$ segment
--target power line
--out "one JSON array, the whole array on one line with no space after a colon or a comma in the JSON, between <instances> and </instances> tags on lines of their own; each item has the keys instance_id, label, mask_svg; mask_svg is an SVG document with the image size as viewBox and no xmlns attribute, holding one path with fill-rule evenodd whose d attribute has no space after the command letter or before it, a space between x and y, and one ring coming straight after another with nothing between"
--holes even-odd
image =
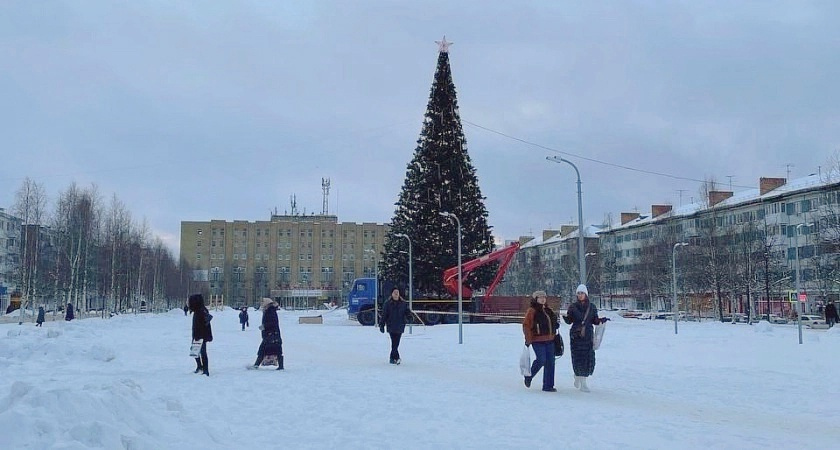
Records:
<instances>
[{"instance_id":1,"label":"power line","mask_svg":"<svg viewBox=\"0 0 840 450\"><path fill-rule=\"evenodd\" d=\"M584 156L574 153L553 148L488 128L461 118L462 122L474 127L493 133L518 142L552 152L573 157L603 165L635 172L664 177L679 180L683 180L704 183L709 181L660 172L648 170L610 162ZM750 189L755 188L752 186L731 185L740 188Z\"/></svg>"}]
</instances>

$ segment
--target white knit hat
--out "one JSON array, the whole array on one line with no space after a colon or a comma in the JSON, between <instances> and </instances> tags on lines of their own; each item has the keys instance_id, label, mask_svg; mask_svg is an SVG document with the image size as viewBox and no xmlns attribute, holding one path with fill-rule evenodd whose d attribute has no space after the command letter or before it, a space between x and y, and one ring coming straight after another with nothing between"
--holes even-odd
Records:
<instances>
[{"instance_id":1,"label":"white knit hat","mask_svg":"<svg viewBox=\"0 0 840 450\"><path fill-rule=\"evenodd\" d=\"M588 290L586 286L587 285L581 284L577 286L576 293L583 293L587 295L588 297Z\"/></svg>"}]
</instances>

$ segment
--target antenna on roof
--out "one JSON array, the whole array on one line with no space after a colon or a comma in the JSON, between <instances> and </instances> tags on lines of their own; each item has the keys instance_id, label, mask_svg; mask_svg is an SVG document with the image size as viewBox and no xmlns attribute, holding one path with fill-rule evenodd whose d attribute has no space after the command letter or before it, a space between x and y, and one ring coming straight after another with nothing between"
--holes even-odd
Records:
<instances>
[{"instance_id":1,"label":"antenna on roof","mask_svg":"<svg viewBox=\"0 0 840 450\"><path fill-rule=\"evenodd\" d=\"M687 190L685 189L680 189L676 190L679 192L679 205L681 208L682 204L682 194Z\"/></svg>"},{"instance_id":2,"label":"antenna on roof","mask_svg":"<svg viewBox=\"0 0 840 450\"><path fill-rule=\"evenodd\" d=\"M788 163L789 164L785 164L786 168L786 182L790 180L791 167L796 167L792 164Z\"/></svg>"}]
</instances>

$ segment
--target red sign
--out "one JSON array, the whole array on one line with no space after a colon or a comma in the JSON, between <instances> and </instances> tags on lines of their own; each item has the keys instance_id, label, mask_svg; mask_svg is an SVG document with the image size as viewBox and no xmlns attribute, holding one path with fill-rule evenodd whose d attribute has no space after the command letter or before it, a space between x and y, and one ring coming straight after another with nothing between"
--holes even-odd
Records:
<instances>
[{"instance_id":1,"label":"red sign","mask_svg":"<svg viewBox=\"0 0 840 450\"><path fill-rule=\"evenodd\" d=\"M800 293L799 296L799 301L802 302L807 302L807 294L803 293Z\"/></svg>"}]
</instances>

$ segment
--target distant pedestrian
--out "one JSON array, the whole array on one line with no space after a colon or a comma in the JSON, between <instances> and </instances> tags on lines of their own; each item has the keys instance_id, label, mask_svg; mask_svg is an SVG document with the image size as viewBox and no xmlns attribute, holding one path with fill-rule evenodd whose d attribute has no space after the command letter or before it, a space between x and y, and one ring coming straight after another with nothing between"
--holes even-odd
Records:
<instances>
[{"instance_id":1,"label":"distant pedestrian","mask_svg":"<svg viewBox=\"0 0 840 450\"><path fill-rule=\"evenodd\" d=\"M244 331L246 326L249 326L249 315L248 317L247 307L242 307L240 312L239 315L239 319L241 326L242 331Z\"/></svg>"},{"instance_id":2,"label":"distant pedestrian","mask_svg":"<svg viewBox=\"0 0 840 450\"><path fill-rule=\"evenodd\" d=\"M45 320L45 311L43 306L39 306L38 313L36 321L36 326L42 326L42 325Z\"/></svg>"},{"instance_id":3,"label":"distant pedestrian","mask_svg":"<svg viewBox=\"0 0 840 450\"><path fill-rule=\"evenodd\" d=\"M192 329L192 340L202 340L199 356L195 358L196 366L194 373L202 373L209 376L209 366L206 348L208 342L212 342L213 338L211 325L210 323L212 316L207 309L204 303L204 299L202 294L194 294L189 297L188 304L189 310L193 312Z\"/></svg>"},{"instance_id":4,"label":"distant pedestrian","mask_svg":"<svg viewBox=\"0 0 840 450\"><path fill-rule=\"evenodd\" d=\"M70 321L74 319L74 309L72 303L68 303L67 306L66 310L65 319L66 321Z\"/></svg>"},{"instance_id":5,"label":"distant pedestrian","mask_svg":"<svg viewBox=\"0 0 840 450\"><path fill-rule=\"evenodd\" d=\"M188 314L188 304L185 304L183 308L185 316L189 315Z\"/></svg>"},{"instance_id":6,"label":"distant pedestrian","mask_svg":"<svg viewBox=\"0 0 840 450\"><path fill-rule=\"evenodd\" d=\"M588 377L594 373L595 363L595 352L593 346L593 325L606 322L609 318L599 318L597 308L589 301L587 286L581 283L576 289L577 301L571 304L566 315L562 317L567 324L571 324L570 331L570 345L573 368L575 376L574 386L584 392L590 392L586 382Z\"/></svg>"},{"instance_id":7,"label":"distant pedestrian","mask_svg":"<svg viewBox=\"0 0 840 450\"><path fill-rule=\"evenodd\" d=\"M257 358L252 368L257 370L265 359L271 357L276 357L278 367L277 370L284 370L284 359L282 347L282 337L279 326L279 320L277 314L277 303L269 298L263 298L261 304L261 309L263 313L261 328L262 340L258 350Z\"/></svg>"},{"instance_id":8,"label":"distant pedestrian","mask_svg":"<svg viewBox=\"0 0 840 450\"><path fill-rule=\"evenodd\" d=\"M380 323L380 331L384 334L386 325L391 341L390 364L401 364L401 358L398 350L402 333L403 335L406 323L407 304L400 294L399 288L394 288L389 299L385 303L383 307L382 320Z\"/></svg>"},{"instance_id":9,"label":"distant pedestrian","mask_svg":"<svg viewBox=\"0 0 840 450\"><path fill-rule=\"evenodd\" d=\"M838 320L838 312L835 305L833 301L829 301L824 311L826 322L830 328L834 326Z\"/></svg>"},{"instance_id":10,"label":"distant pedestrian","mask_svg":"<svg viewBox=\"0 0 840 450\"><path fill-rule=\"evenodd\" d=\"M543 377L542 390L548 392L557 392L554 385L555 377L555 367L554 338L559 327L557 315L547 304L547 295L545 291L539 290L532 293L530 306L525 315L522 325L526 346L533 348L536 357L531 366L531 376L524 376L524 383L526 387L530 387L532 379L543 367Z\"/></svg>"}]
</instances>

